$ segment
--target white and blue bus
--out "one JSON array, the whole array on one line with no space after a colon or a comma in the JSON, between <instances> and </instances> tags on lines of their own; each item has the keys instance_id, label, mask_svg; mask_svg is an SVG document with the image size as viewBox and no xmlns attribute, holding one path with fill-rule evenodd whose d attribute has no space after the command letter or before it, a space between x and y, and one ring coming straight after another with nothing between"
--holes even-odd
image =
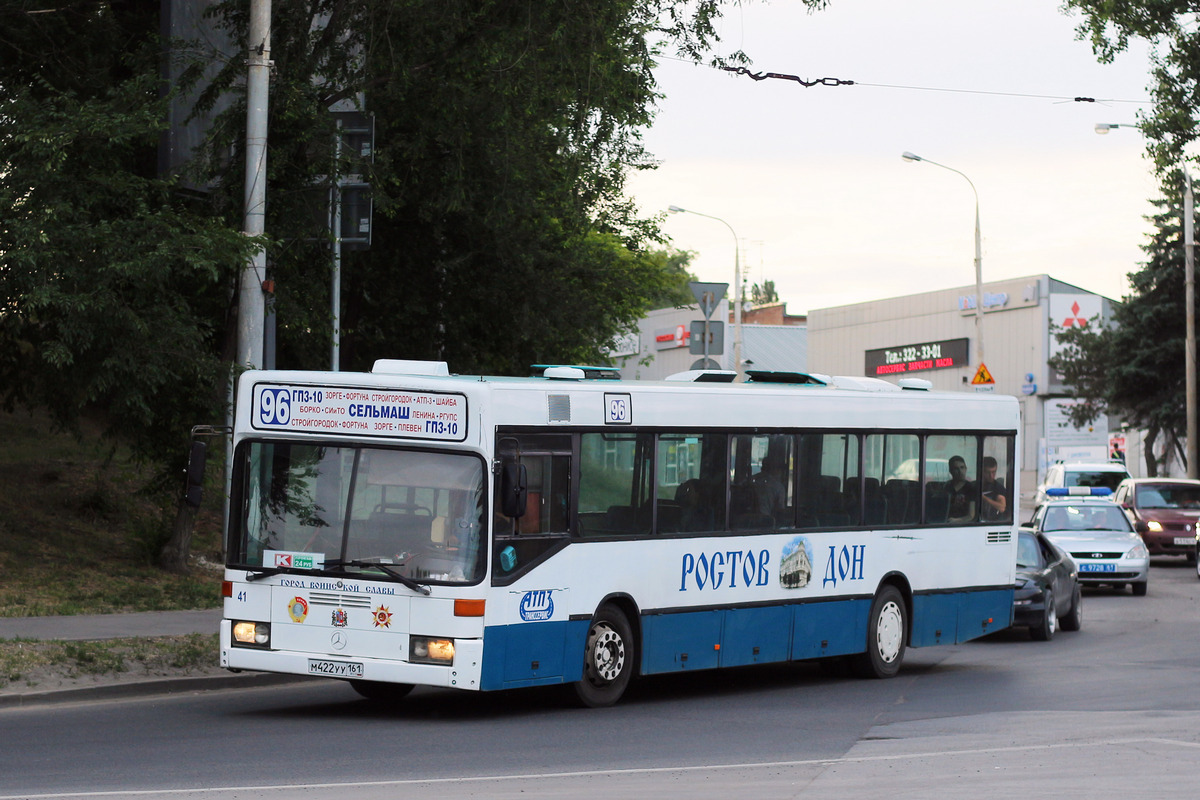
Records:
<instances>
[{"instance_id":1,"label":"white and blue bus","mask_svg":"<svg viewBox=\"0 0 1200 800\"><path fill-rule=\"evenodd\" d=\"M889 677L897 673L906 648L971 640L1011 624L1015 560L1019 410L1015 397L929 391L929 383L758 372L735 384L732 373L685 373L661 382L620 382L600 368L551 367L532 379L450 375L442 362L379 361L370 374L253 370L242 375L237 389L220 661L227 669L320 675L347 680L365 697L394 700L417 684L477 691L571 683L584 705L616 703L634 676L807 659L842 659L864 676Z\"/></svg>"}]
</instances>

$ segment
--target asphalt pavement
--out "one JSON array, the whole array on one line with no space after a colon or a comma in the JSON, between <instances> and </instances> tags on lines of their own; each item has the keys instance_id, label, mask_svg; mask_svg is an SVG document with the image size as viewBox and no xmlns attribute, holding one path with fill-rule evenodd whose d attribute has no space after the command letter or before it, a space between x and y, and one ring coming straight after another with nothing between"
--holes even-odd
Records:
<instances>
[{"instance_id":1,"label":"asphalt pavement","mask_svg":"<svg viewBox=\"0 0 1200 800\"><path fill-rule=\"evenodd\" d=\"M64 702L246 686L260 686L311 679L303 676L248 672L234 673L217 667L215 651L213 667L180 675L164 676L135 671L87 677L72 681L58 681L52 686L19 679L0 685L0 707L46 702ZM222 608L200 610L91 615L8 618L0 617L0 643L15 641L85 641L217 633L222 615Z\"/></svg>"}]
</instances>

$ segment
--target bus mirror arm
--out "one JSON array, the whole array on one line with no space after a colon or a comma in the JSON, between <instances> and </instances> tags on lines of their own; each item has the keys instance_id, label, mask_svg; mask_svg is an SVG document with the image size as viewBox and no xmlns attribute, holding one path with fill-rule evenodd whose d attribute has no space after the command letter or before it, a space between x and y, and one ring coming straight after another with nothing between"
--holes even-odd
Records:
<instances>
[{"instance_id":1,"label":"bus mirror arm","mask_svg":"<svg viewBox=\"0 0 1200 800\"><path fill-rule=\"evenodd\" d=\"M528 492L527 483L527 472L526 465L511 461L507 461L502 465L500 506L502 515L512 518L519 518L525 514Z\"/></svg>"}]
</instances>

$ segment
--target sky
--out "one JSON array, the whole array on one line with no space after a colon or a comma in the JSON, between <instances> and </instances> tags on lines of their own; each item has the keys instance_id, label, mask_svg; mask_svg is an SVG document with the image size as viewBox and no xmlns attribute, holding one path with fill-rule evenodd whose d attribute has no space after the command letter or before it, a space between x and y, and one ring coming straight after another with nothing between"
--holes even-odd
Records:
<instances>
[{"instance_id":1,"label":"sky","mask_svg":"<svg viewBox=\"0 0 1200 800\"><path fill-rule=\"evenodd\" d=\"M657 214L673 204L698 213L667 214L663 228L676 248L695 251L691 270L701 281L733 283L735 238L747 284L772 280L790 314L940 289L974 287L975 192L982 235L983 282L1043 274L1117 300L1129 293L1127 274L1139 268L1158 186L1136 127L1096 135L1095 123L1134 124L1149 105L1150 47L1137 41L1111 64L1099 64L1089 43L1075 40L1078 18L1064 15L1053 0L835 0L826 10L808 13L799 2L750 0L746 6L729 8L720 26L722 54L742 49L753 59L752 71L855 81L855 85L805 87L793 81L753 79L664 57L654 73L663 97L654 123L642 138L660 167L630 175L627 189L645 214ZM960 172L901 158L906 150ZM1063 99L1093 97L1095 104Z\"/></svg>"}]
</instances>

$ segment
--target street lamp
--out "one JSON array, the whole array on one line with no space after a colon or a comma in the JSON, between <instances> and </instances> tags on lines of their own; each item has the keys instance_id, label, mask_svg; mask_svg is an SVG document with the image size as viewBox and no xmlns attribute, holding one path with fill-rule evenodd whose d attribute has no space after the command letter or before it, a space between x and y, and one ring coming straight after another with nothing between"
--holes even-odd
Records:
<instances>
[{"instance_id":1,"label":"street lamp","mask_svg":"<svg viewBox=\"0 0 1200 800\"><path fill-rule=\"evenodd\" d=\"M729 229L734 238L735 248L735 292L734 296L735 310L734 353L735 368L739 378L742 376L742 324L743 298L738 239L736 234L728 222L720 218L680 207L675 205L670 205L667 210L671 213L688 213L721 222Z\"/></svg>"},{"instance_id":2,"label":"street lamp","mask_svg":"<svg viewBox=\"0 0 1200 800\"><path fill-rule=\"evenodd\" d=\"M975 227L974 231L975 247L975 256L974 260L976 292L975 307L975 339L976 359L981 366L984 362L984 356L982 332L983 304L981 260L981 237L978 193L974 184L965 174L958 170L916 155L907 151L902 154L902 158L906 161L915 162L925 162L946 169L963 177L969 184L975 196Z\"/></svg>"},{"instance_id":3,"label":"street lamp","mask_svg":"<svg viewBox=\"0 0 1200 800\"><path fill-rule=\"evenodd\" d=\"M1183 219L1185 266L1185 307L1186 327L1185 350L1185 386L1187 457L1187 477L1193 479L1200 477L1200 436L1198 432L1195 342L1194 257L1194 197L1186 161L1181 157L1179 165L1184 180L1183 201ZM1103 135L1116 128L1141 128L1135 124L1096 123L1095 132Z\"/></svg>"}]
</instances>

